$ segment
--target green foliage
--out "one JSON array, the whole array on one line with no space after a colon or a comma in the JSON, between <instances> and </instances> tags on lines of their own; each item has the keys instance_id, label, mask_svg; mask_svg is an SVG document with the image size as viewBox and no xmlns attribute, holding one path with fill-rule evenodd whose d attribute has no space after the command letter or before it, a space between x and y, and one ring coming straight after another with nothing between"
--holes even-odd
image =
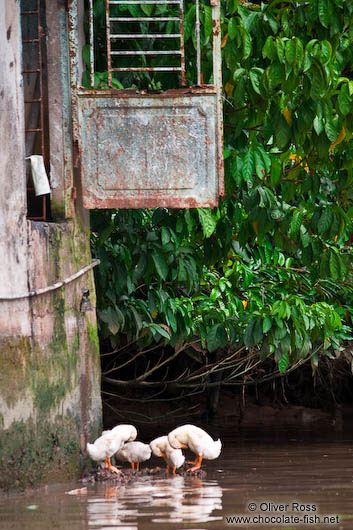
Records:
<instances>
[{"instance_id":1,"label":"green foliage","mask_svg":"<svg viewBox=\"0 0 353 530\"><path fill-rule=\"evenodd\" d=\"M352 257L353 111L353 4L348 0L317 0L310 2L289 2L245 3L229 0L222 3L222 50L223 58L226 197L217 209L94 212L93 221L93 251L103 261L97 272L98 303L101 335L115 346L122 340L136 340L140 349L156 342L173 346L199 338L203 347L212 353L225 347L255 349L261 359L273 356L281 374L317 350L325 356L340 350L340 342L350 339L353 309ZM209 71L209 13L204 5L202 13L205 24L202 45L203 71ZM185 17L186 47L193 57L193 4L188 2ZM191 61L189 80L194 69Z\"/></svg>"}]
</instances>

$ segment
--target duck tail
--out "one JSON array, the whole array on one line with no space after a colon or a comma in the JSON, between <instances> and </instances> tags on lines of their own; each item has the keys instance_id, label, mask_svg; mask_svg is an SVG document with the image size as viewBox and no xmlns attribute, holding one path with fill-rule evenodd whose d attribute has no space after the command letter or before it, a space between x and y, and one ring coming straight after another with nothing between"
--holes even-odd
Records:
<instances>
[{"instance_id":1,"label":"duck tail","mask_svg":"<svg viewBox=\"0 0 353 530\"><path fill-rule=\"evenodd\" d=\"M91 458L91 459L96 460L97 454L96 448L95 448L94 444L87 443L86 449L88 454Z\"/></svg>"}]
</instances>

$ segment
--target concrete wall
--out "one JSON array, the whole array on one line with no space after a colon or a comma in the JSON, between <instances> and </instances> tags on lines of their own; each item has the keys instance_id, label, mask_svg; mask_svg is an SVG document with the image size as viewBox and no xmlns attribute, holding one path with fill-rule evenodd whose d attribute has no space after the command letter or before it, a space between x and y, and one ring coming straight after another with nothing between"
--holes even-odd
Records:
<instances>
[{"instance_id":1,"label":"concrete wall","mask_svg":"<svg viewBox=\"0 0 353 530\"><path fill-rule=\"evenodd\" d=\"M59 289L38 296L9 300L5 299L48 286L69 277L91 262L88 216L80 204L80 197L72 199L71 187L75 185L75 176L72 166L70 122L70 97L68 85L68 65L61 59L67 52L65 4L60 0L48 2L48 57L55 55L58 59L52 62L49 71L49 107L51 154L51 163L53 170L53 202L54 222L34 222L26 219L26 196L24 140L24 111L21 68L21 43L19 5L18 0L0 0L0 171L0 439L0 488L20 487L79 475L84 463L84 451L86 440L96 437L101 427L100 364L95 311L80 312L82 289L89 288L92 307L96 304L92 270Z\"/></svg>"},{"instance_id":2,"label":"concrete wall","mask_svg":"<svg viewBox=\"0 0 353 530\"><path fill-rule=\"evenodd\" d=\"M27 232L26 209L25 205L26 193L24 174L25 166L23 122L24 107L22 90L20 32L18 17L18 4L13 0L0 0L0 7L2 15L0 19L0 146L1 153L0 160L0 254L1 258L0 273L0 295L11 295L19 291L27 291ZM28 316L28 300L9 304L4 302L0 306L0 326L6 328L11 335L30 336L30 323L28 317L23 317L24 312Z\"/></svg>"}]
</instances>

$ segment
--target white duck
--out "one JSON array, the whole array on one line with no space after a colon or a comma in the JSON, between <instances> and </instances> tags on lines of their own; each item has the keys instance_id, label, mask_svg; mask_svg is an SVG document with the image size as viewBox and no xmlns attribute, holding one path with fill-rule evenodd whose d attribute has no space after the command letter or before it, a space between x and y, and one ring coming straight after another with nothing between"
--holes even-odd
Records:
<instances>
[{"instance_id":1,"label":"white duck","mask_svg":"<svg viewBox=\"0 0 353 530\"><path fill-rule=\"evenodd\" d=\"M130 462L132 469L135 470L135 463L136 465L136 471L139 471L139 464L147 460L151 457L151 449L149 445L138 441L133 441L125 444L116 454L116 458L122 461Z\"/></svg>"},{"instance_id":2,"label":"white duck","mask_svg":"<svg viewBox=\"0 0 353 530\"><path fill-rule=\"evenodd\" d=\"M168 436L162 436L157 438L150 442L150 446L154 455L158 457L163 457L167 465L166 469L166 473L168 473L171 466L173 475L177 474L176 473L176 469L180 467L184 464L185 457L180 449L175 449L170 445L168 440Z\"/></svg>"},{"instance_id":3,"label":"white duck","mask_svg":"<svg viewBox=\"0 0 353 530\"><path fill-rule=\"evenodd\" d=\"M220 455L222 444L220 440L214 441L209 434L202 429L196 426L190 424L186 424L175 429L168 434L168 440L171 446L176 449L188 448L197 455L195 461L191 462L194 466L188 470L193 471L200 468L203 459L211 460L216 459Z\"/></svg>"},{"instance_id":4,"label":"white duck","mask_svg":"<svg viewBox=\"0 0 353 530\"><path fill-rule=\"evenodd\" d=\"M133 425L121 424L115 427L111 430L105 430L102 434L93 444L87 443L87 452L92 460L99 461L105 461L106 468L116 473L121 473L116 467L111 464L110 458L123 446L125 442L135 440L137 433L136 429Z\"/></svg>"}]
</instances>

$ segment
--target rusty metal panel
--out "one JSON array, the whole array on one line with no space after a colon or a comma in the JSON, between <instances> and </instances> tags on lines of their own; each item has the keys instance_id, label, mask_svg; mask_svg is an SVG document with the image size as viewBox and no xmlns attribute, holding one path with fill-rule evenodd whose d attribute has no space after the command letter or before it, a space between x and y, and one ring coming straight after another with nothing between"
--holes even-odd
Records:
<instances>
[{"instance_id":1,"label":"rusty metal panel","mask_svg":"<svg viewBox=\"0 0 353 530\"><path fill-rule=\"evenodd\" d=\"M125 23L125 18L109 15L109 6L124 4L124 0L106 0L107 12L107 49L108 87L93 86L95 77L94 45L93 0L89 0L91 18L89 35L91 59L90 70L91 88L82 88L80 81L82 73L79 62L81 45L78 36L83 3L78 0L73 0L69 12L72 97L73 107L73 131L76 144L82 183L83 203L86 208L197 207L215 207L223 193L223 152L220 11L219 0L211 0L213 24L213 84L204 84L201 71L199 1L196 0L196 31L197 53L195 85L186 88L183 37L183 0L132 0L133 4L176 4L180 12L180 34L172 36L180 38L180 66L165 66L129 67L112 65L111 57L159 55L165 51L114 50L110 45L112 39L133 38L168 38L165 33L119 34L112 32L110 25L116 21ZM180 71L180 88L158 93L130 90L117 90L112 88L113 74L133 71L176 71ZM136 21L146 21L151 17L139 17Z\"/></svg>"},{"instance_id":2,"label":"rusty metal panel","mask_svg":"<svg viewBox=\"0 0 353 530\"><path fill-rule=\"evenodd\" d=\"M81 126L82 151L81 156L82 166L83 200L85 208L141 207L176 207L213 206L217 203L219 194L216 171L217 149L217 132L214 118L216 110L216 94L155 98L147 97L111 98L92 98L83 97L79 98L79 119Z\"/></svg>"}]
</instances>

